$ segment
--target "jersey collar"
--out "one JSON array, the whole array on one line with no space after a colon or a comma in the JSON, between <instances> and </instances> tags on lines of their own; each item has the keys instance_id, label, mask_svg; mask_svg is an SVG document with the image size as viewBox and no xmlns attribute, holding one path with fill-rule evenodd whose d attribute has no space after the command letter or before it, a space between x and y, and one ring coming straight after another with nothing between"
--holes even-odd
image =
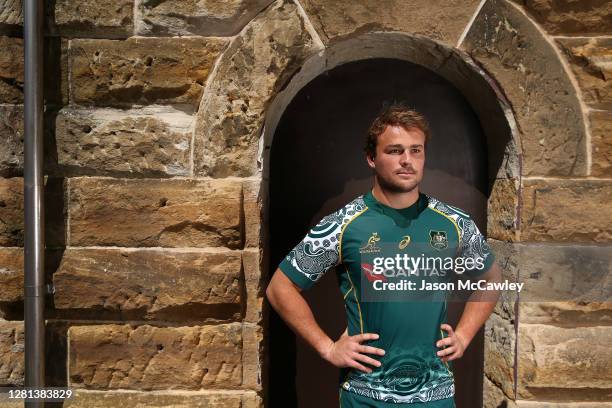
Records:
<instances>
[{"instance_id":1,"label":"jersey collar","mask_svg":"<svg viewBox=\"0 0 612 408\"><path fill-rule=\"evenodd\" d=\"M373 195L370 190L364 197L365 204L371 209L380 213L388 216L393 219L396 224L401 227L408 227L413 219L417 218L422 211L427 207L429 203L428 196L420 191L419 193L419 197L415 203L408 207L399 209L393 208L379 202Z\"/></svg>"}]
</instances>

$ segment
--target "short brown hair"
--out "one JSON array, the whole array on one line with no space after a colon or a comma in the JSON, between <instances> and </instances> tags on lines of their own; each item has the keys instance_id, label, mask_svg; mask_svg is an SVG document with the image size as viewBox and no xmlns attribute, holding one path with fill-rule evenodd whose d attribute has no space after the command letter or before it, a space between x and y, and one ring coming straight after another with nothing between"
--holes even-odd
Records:
<instances>
[{"instance_id":1,"label":"short brown hair","mask_svg":"<svg viewBox=\"0 0 612 408\"><path fill-rule=\"evenodd\" d=\"M400 126L407 130L414 128L421 130L425 135L425 146L430 137L429 127L425 118L420 112L410 108L405 104L397 102L384 107L377 117L376 117L368 130L367 135L365 149L366 154L373 159L376 155L377 137L384 132L387 126Z\"/></svg>"}]
</instances>

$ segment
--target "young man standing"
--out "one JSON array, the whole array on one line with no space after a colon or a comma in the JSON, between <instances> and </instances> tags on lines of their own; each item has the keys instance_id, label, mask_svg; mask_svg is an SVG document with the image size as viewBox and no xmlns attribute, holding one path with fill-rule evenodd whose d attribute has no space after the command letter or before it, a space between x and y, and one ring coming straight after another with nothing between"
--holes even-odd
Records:
<instances>
[{"instance_id":1,"label":"young man standing","mask_svg":"<svg viewBox=\"0 0 612 408\"><path fill-rule=\"evenodd\" d=\"M343 378L340 389L340 407L389 407L454 408L454 379L448 362L459 358L493 310L499 294L476 290L470 296L456 330L446 323L446 286L439 286L452 281L451 275L498 283L502 275L484 238L468 214L419 191L424 169L426 145L429 138L428 127L423 115L402 105L394 105L385 109L374 121L369 131L365 150L368 164L374 171L374 185L372 190L322 219L284 259L273 276L265 293L272 306L292 329L317 351L323 359L342 369ZM300 292L311 287L324 273L336 266L347 315L347 331L335 342L317 324L309 307Z\"/></svg>"}]
</instances>

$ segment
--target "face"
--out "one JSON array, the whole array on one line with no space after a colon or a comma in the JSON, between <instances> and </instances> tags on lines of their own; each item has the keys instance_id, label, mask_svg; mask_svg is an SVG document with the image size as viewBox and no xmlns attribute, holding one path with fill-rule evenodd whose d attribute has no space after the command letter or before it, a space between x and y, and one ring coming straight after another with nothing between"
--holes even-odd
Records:
<instances>
[{"instance_id":1,"label":"face","mask_svg":"<svg viewBox=\"0 0 612 408\"><path fill-rule=\"evenodd\" d=\"M387 126L384 132L377 137L376 158L367 157L369 166L374 170L379 184L382 189L397 193L412 191L422 181L425 161L425 135L420 129L414 128L407 130L400 126Z\"/></svg>"}]
</instances>

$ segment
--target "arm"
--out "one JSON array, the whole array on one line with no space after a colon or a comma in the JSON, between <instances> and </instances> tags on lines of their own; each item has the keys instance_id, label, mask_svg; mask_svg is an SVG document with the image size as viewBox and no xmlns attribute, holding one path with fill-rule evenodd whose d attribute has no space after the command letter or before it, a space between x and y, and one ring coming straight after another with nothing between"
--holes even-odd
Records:
<instances>
[{"instance_id":1,"label":"arm","mask_svg":"<svg viewBox=\"0 0 612 408\"><path fill-rule=\"evenodd\" d=\"M304 340L322 356L330 347L333 341L320 327L315 320L311 310L309 306L301 294L302 289L291 281L280 269L277 269L272 278L266 290L266 295L271 305L296 334L300 335Z\"/></svg>"},{"instance_id":2,"label":"arm","mask_svg":"<svg viewBox=\"0 0 612 408\"><path fill-rule=\"evenodd\" d=\"M266 290L266 295L271 305L296 334L303 338L311 347L315 349L322 358L337 367L351 367L366 372L371 372L370 368L364 366L360 362L366 363L379 367L380 362L360 353L370 353L384 356L384 350L369 346L361 345L362 341L378 339L378 335L369 333L352 336L348 336L346 332L335 342L322 330L316 321L309 306L301 294L301 288L293 283L281 270L277 268Z\"/></svg>"},{"instance_id":3,"label":"arm","mask_svg":"<svg viewBox=\"0 0 612 408\"><path fill-rule=\"evenodd\" d=\"M448 361L460 358L480 328L490 316L495 306L500 295L500 291L479 290L475 290L470 296L455 331L449 324L442 324L440 328L448 332L448 337L440 340L436 343L436 347L447 347L437 352L438 356L442 357L442 361ZM480 278L489 282L501 282L501 268L494 262L487 272L483 274Z\"/></svg>"}]
</instances>

